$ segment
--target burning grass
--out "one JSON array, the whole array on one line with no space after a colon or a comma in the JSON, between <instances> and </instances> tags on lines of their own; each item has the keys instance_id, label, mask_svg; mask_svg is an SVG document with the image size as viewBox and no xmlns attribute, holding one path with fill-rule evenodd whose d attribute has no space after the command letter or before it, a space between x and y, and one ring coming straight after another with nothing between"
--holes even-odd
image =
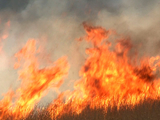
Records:
<instances>
[{"instance_id":1,"label":"burning grass","mask_svg":"<svg viewBox=\"0 0 160 120\"><path fill-rule=\"evenodd\" d=\"M51 115L49 111L46 109L49 107L35 107L33 111L25 118L21 118L20 120L159 120L160 118L160 113L159 115L160 107L160 101L156 100L145 100L142 104L134 106L135 107L131 109L131 108L126 106L122 107L118 110L116 106L114 107L108 107L107 113L104 109L100 108L96 109L91 109L89 106L84 109L80 114L74 114L73 112L69 112L55 118L55 117ZM13 118L12 116L6 115L5 116L4 120L12 120Z\"/></svg>"},{"instance_id":2,"label":"burning grass","mask_svg":"<svg viewBox=\"0 0 160 120\"><path fill-rule=\"evenodd\" d=\"M12 91L5 95L4 99L0 103L0 108L1 112L0 115L1 119L71 119L111 119L111 116L117 115L117 117L113 117L113 119L124 119L123 113L132 114L132 112L142 110L141 106L147 106L152 103L159 104L160 94L160 80L158 76L160 65L160 58L159 56L148 58L143 58L140 62L134 61L128 56L129 51L132 47L132 45L128 39L120 38L117 40L113 50L108 49L113 45L107 39L112 35L118 35L115 31L107 30L101 27L96 27L90 26L84 23L84 27L86 31L87 35L86 35L80 39L84 39L90 43L91 47L86 49L86 53L88 56L80 72L80 80L74 84L74 91L69 92L65 91L59 94L58 98L54 100L47 108L35 108L35 106L44 95L46 91L52 87L58 87L62 84L64 76L68 73L68 64L66 59L62 58L58 60L49 66L44 68L40 68L38 57L41 49L36 47L36 43L35 40L29 40L25 46L14 56L18 59L14 67L19 69L19 78L21 81L21 85L15 93ZM13 104L13 97L15 101Z\"/></svg>"}]
</instances>

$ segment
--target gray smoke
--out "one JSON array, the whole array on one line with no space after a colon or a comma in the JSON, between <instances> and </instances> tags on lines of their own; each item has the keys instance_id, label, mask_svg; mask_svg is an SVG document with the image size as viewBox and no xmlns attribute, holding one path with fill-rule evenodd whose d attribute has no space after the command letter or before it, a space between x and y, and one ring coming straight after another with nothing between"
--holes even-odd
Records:
<instances>
[{"instance_id":1,"label":"gray smoke","mask_svg":"<svg viewBox=\"0 0 160 120\"><path fill-rule=\"evenodd\" d=\"M2 35L6 22L10 21L11 25L8 31L9 33L9 37L3 41L3 51L0 55L0 68L0 93L6 93L10 87L15 89L18 85L17 78L17 73L13 68L14 60L13 55L25 44L27 40L33 38L42 42L46 44L45 48L46 52L50 54L52 59L54 61L63 56L67 55L70 66L69 76L68 77L63 85L60 90L73 89L73 81L79 79L78 74L81 67L84 63L86 57L84 53L86 45L85 42L77 42L76 39L84 35L84 31L83 29L82 22L85 21L94 25L101 26L107 29L114 29L119 33L125 36L130 36L132 42L136 47L141 55L148 55L153 56L159 54L160 36L160 26L159 28L160 20L160 3L156 0L134 0L136 1L128 0L63 0L0 0L0 35ZM55 97L55 93L50 91L49 95L43 100L46 101L51 100Z\"/></svg>"}]
</instances>

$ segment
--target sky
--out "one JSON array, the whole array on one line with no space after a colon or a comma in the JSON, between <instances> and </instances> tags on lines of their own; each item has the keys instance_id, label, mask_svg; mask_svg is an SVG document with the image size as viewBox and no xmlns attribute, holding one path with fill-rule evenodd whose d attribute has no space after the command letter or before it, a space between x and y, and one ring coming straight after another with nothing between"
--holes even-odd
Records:
<instances>
[{"instance_id":1,"label":"sky","mask_svg":"<svg viewBox=\"0 0 160 120\"><path fill-rule=\"evenodd\" d=\"M116 30L119 33L124 35L129 36L133 44L138 51L141 57L143 55L150 56L154 56L159 54L160 39L160 27L158 26L160 23L160 4L159 0L102 0L0 0L0 36L6 31L9 35L7 39L1 41L2 50L0 54L0 93L2 94L7 92L11 88L16 89L19 84L17 80L18 76L17 71L13 69L14 61L14 54L20 50L24 46L28 39L32 39L33 38L40 41L44 45L45 53L49 53L53 61L55 61L59 58L63 56L67 56L70 66L69 75L60 89L61 92L67 89L73 89L72 87L73 81L79 80L79 71L81 67L84 63L86 57L85 53L85 49L87 46L84 41L80 43L75 40L85 34L82 24L85 21L93 25L98 26L102 26L103 28ZM50 91L46 98L42 101L52 100L56 95L53 91ZM9 20L10 22L10 27L6 27ZM70 82L72 86L69 86ZM3 98L1 95L0 99Z\"/></svg>"}]
</instances>

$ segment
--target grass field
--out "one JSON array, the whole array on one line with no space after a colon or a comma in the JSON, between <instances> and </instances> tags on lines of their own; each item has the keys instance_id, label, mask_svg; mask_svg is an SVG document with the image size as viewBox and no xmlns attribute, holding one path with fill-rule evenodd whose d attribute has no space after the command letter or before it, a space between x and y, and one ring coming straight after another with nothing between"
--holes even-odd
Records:
<instances>
[{"instance_id":1,"label":"grass field","mask_svg":"<svg viewBox=\"0 0 160 120\"><path fill-rule=\"evenodd\" d=\"M151 101L146 101L143 103L139 105L138 105L131 109L131 108L124 107L119 110L115 107L111 109L112 108L108 108L108 111L106 112L105 113L103 109L91 109L88 107L85 109L78 115L71 113L64 114L55 118L49 114L50 113L46 110L47 108L48 107L41 109L43 108L35 108L35 110L30 113L28 117L21 120L160 120L160 101L155 101L149 100ZM10 120L12 120L12 117L10 116L5 116L7 117L3 119Z\"/></svg>"}]
</instances>

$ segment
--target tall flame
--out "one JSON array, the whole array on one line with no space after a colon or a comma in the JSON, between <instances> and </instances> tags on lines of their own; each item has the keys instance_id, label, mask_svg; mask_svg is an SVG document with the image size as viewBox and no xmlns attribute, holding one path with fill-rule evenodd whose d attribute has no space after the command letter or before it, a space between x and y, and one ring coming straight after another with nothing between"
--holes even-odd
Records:
<instances>
[{"instance_id":1,"label":"tall flame","mask_svg":"<svg viewBox=\"0 0 160 120\"><path fill-rule=\"evenodd\" d=\"M151 99L155 100L159 100L160 96L160 81L159 76L160 60L160 56L153 57L149 58L143 58L140 62L132 60L128 55L130 48L131 50L132 45L128 39L120 38L117 42L114 48L110 49L111 47L111 42L107 39L112 35L118 35L115 31L111 30L106 30L101 27L94 27L84 23L84 27L86 31L86 35L81 38L91 43L91 47L86 49L86 53L88 56L80 72L80 80L76 82L74 86L75 90L71 92L66 91L61 93L53 102L48 109L52 118L52 119L69 112L71 112L74 114L80 114L86 107L90 107L92 109L99 108L103 108L107 112L108 107L117 107L117 109L121 108L122 106L126 106L131 108L141 103L145 100ZM29 40L23 48L19 52L15 54L17 61L15 64L14 68L19 70L19 78L21 81L20 87L16 91L10 90L4 97L0 102L0 119L7 119L8 116L12 116L13 119L21 119L27 117L34 107L46 93L51 87L59 87L63 81L63 77L67 74L68 70L68 64L65 57L59 59L48 67L42 68L43 64L40 64L39 53L40 55L41 47L36 47L36 40Z\"/></svg>"},{"instance_id":2,"label":"tall flame","mask_svg":"<svg viewBox=\"0 0 160 120\"><path fill-rule=\"evenodd\" d=\"M113 51L109 50L111 43L107 39L111 33L116 34L109 30L108 31L100 27L94 27L84 24L85 29L87 34L84 38L88 41L90 41L92 45L93 43L93 47L86 49L86 52L89 56L86 61L80 72L81 79L75 85L75 90L66 96L65 93L60 95L60 97L56 100L53 103L49 108L49 110L52 116L56 117L65 113L70 112L78 114L82 112L83 109L89 106L91 109L98 108L104 108L107 113L107 108L115 106L119 109L120 107L125 106L132 107L142 102L146 99L159 99L160 95L160 80L157 75L156 72L159 65L159 56L153 57L150 59L146 59L142 60L140 66L127 57L128 51L132 46L129 40L121 39L123 40L118 40ZM63 96L67 97L66 98L65 102L63 102Z\"/></svg>"},{"instance_id":3,"label":"tall flame","mask_svg":"<svg viewBox=\"0 0 160 120\"><path fill-rule=\"evenodd\" d=\"M16 91L16 92L12 98L11 95L7 95L7 98L3 98L5 99L0 102L3 102L3 105L7 104L7 106L3 106L3 108L7 107L2 111L11 110L6 112L6 113L12 115L14 119L25 117L33 110L35 104L45 95L44 92L50 88L54 86L55 87L59 87L62 83L63 82L62 77L67 74L68 69L68 65L65 57L58 60L49 67L40 69L37 56L40 50L36 48L36 41L34 40L29 40L25 46L17 53L15 55L18 61L15 65L15 68L22 68L19 72L19 78L22 82L21 81L21 85ZM12 102L14 97L15 100L14 104Z\"/></svg>"}]
</instances>

